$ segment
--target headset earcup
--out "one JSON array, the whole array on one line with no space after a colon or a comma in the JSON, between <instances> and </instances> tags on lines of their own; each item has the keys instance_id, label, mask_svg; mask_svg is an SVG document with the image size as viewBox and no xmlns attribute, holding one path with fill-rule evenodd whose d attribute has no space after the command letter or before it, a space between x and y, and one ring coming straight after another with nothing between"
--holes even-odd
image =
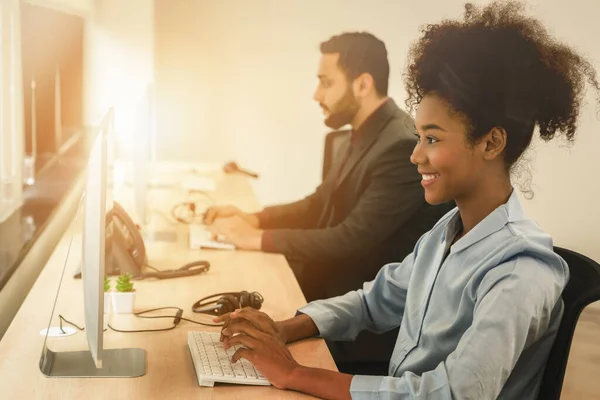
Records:
<instances>
[{"instance_id":1,"label":"headset earcup","mask_svg":"<svg viewBox=\"0 0 600 400\"><path fill-rule=\"evenodd\" d=\"M256 292L252 292L254 293L250 294L251 303L251 307L255 308L256 310L260 310L261 307L263 302L263 296Z\"/></svg>"},{"instance_id":2,"label":"headset earcup","mask_svg":"<svg viewBox=\"0 0 600 400\"><path fill-rule=\"evenodd\" d=\"M218 314L221 315L231 312L241 307L240 306L239 301L234 296L230 295L223 295L217 302L218 305L221 305L221 307Z\"/></svg>"},{"instance_id":3,"label":"headset earcup","mask_svg":"<svg viewBox=\"0 0 600 400\"><path fill-rule=\"evenodd\" d=\"M240 308L244 308L250 306L251 299L250 298L250 294L246 291L242 291L238 293L238 295Z\"/></svg>"},{"instance_id":4,"label":"headset earcup","mask_svg":"<svg viewBox=\"0 0 600 400\"><path fill-rule=\"evenodd\" d=\"M240 300L240 305L242 308L247 307L251 307L259 311L263 301L262 296L255 292L249 293L245 291L239 292Z\"/></svg>"},{"instance_id":5,"label":"headset earcup","mask_svg":"<svg viewBox=\"0 0 600 400\"><path fill-rule=\"evenodd\" d=\"M250 307L258 310L261 308L263 300L261 295L256 292L250 293L246 291L239 292L240 304L241 307Z\"/></svg>"}]
</instances>

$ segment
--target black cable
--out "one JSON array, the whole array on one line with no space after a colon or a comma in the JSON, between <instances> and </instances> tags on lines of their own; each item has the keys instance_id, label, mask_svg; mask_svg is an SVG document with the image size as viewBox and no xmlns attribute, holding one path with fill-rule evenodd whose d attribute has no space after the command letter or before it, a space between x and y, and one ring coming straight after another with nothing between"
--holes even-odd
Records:
<instances>
[{"instance_id":1,"label":"black cable","mask_svg":"<svg viewBox=\"0 0 600 400\"><path fill-rule=\"evenodd\" d=\"M68 324L74 327L80 331L84 331L85 329L85 327L81 327L70 321L69 321L62 316L63 315L59 314L59 328L63 334L67 334L66 333L63 329L62 321L63 323L63 321ZM108 329L103 329L103 331L106 331Z\"/></svg>"},{"instance_id":2,"label":"black cable","mask_svg":"<svg viewBox=\"0 0 600 400\"><path fill-rule=\"evenodd\" d=\"M142 333L153 332L166 331L174 329L177 325L174 325L168 328L143 330L120 330L115 328L108 323L108 327L112 330L116 332L125 333ZM173 318L170 315L169 318Z\"/></svg>"},{"instance_id":3,"label":"black cable","mask_svg":"<svg viewBox=\"0 0 600 400\"><path fill-rule=\"evenodd\" d=\"M172 318L176 319L175 325L179 323L179 320L181 320L201 325L205 326L218 327L223 326L223 324L209 324L200 322L182 317L183 309L176 307L162 307L141 311L133 314L140 318L146 318L150 319L157 318ZM169 315L167 316L143 316L142 314L148 313L154 311L164 310L165 309L175 309L179 312L174 316Z\"/></svg>"},{"instance_id":4,"label":"black cable","mask_svg":"<svg viewBox=\"0 0 600 400\"><path fill-rule=\"evenodd\" d=\"M182 317L183 309L176 307L159 307L161 308L156 308L133 313L133 315L139 318L151 319L164 318L170 318L174 319L173 326L167 328L138 330L122 330L115 328L109 323L107 324L110 329L116 332L125 333L141 333L165 331L174 329L182 320L199 325L211 327L222 327L224 324L210 324L192 320ZM68 324L71 325L80 331L84 331L86 327L81 327L70 321L69 321L59 314L59 319L60 329L63 334L67 334L63 329L63 321ZM155 311L164 310L166 309L173 309L177 310L175 315L145 316L144 314ZM104 333L108 329L103 329Z\"/></svg>"},{"instance_id":5,"label":"black cable","mask_svg":"<svg viewBox=\"0 0 600 400\"><path fill-rule=\"evenodd\" d=\"M65 334L67 333L63 330L63 326L62 324L63 320L64 322L69 324L81 331L84 331L85 329L84 327L80 327L77 325L67 320L60 314L59 315L59 327L62 333Z\"/></svg>"},{"instance_id":6,"label":"black cable","mask_svg":"<svg viewBox=\"0 0 600 400\"><path fill-rule=\"evenodd\" d=\"M160 270L155 267L152 266L148 264L145 264L145 267L155 271L157 272L161 272Z\"/></svg>"},{"instance_id":7,"label":"black cable","mask_svg":"<svg viewBox=\"0 0 600 400\"><path fill-rule=\"evenodd\" d=\"M133 313L136 317L141 318L151 319L164 318L170 318L174 319L173 326L167 328L155 329L133 330L123 330L117 329L110 325L110 322L108 326L111 330L122 333L140 333L155 332L172 330L178 325L181 320L200 325L204 326L215 327L220 327L224 324L209 324L196 321L182 317L183 309L176 307L159 307L161 308L156 308ZM164 310L167 309L173 309L177 310L176 315L145 316L141 314L143 314L154 311Z\"/></svg>"},{"instance_id":8,"label":"black cable","mask_svg":"<svg viewBox=\"0 0 600 400\"><path fill-rule=\"evenodd\" d=\"M225 324L211 324L203 323L185 318L182 317L181 320L182 320L200 325L212 327L221 327Z\"/></svg>"}]
</instances>

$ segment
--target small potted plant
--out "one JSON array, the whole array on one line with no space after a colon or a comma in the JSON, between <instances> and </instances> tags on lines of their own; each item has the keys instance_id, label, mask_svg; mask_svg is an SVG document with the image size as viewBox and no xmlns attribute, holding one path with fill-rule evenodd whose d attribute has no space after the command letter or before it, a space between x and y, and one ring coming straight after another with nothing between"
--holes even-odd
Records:
<instances>
[{"instance_id":1,"label":"small potted plant","mask_svg":"<svg viewBox=\"0 0 600 400\"><path fill-rule=\"evenodd\" d=\"M123 274L118 277L116 284L116 291L112 292L112 300L113 312L121 314L133 313L135 295L135 290L131 281L133 275L129 274Z\"/></svg>"},{"instance_id":2,"label":"small potted plant","mask_svg":"<svg viewBox=\"0 0 600 400\"><path fill-rule=\"evenodd\" d=\"M105 276L104 281L104 314L109 313L111 306L111 282L108 276Z\"/></svg>"}]
</instances>

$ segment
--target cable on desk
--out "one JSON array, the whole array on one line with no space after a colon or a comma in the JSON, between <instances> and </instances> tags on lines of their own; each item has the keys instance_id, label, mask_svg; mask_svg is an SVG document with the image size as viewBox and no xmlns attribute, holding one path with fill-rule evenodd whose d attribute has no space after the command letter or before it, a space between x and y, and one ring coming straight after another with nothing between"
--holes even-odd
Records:
<instances>
[{"instance_id":1,"label":"cable on desk","mask_svg":"<svg viewBox=\"0 0 600 400\"><path fill-rule=\"evenodd\" d=\"M85 327L81 327L63 317L60 313L59 316L59 327L60 331L64 334L66 334L66 333L63 328L63 321L68 324L74 327L80 331L84 331L85 329ZM103 329L103 331L106 331L108 329Z\"/></svg>"},{"instance_id":2,"label":"cable on desk","mask_svg":"<svg viewBox=\"0 0 600 400\"><path fill-rule=\"evenodd\" d=\"M64 334L66 334L66 333L63 329L63 321L68 324L74 327L80 331L84 331L85 329L84 327L80 327L74 323L67 320L60 314L59 315L59 327L60 331Z\"/></svg>"},{"instance_id":3,"label":"cable on desk","mask_svg":"<svg viewBox=\"0 0 600 400\"><path fill-rule=\"evenodd\" d=\"M184 310L178 307L159 307L161 308L156 308L133 313L133 315L139 318L151 319L166 318L173 318L173 325L167 328L136 330L123 330L115 328L109 323L107 324L110 329L116 332L125 333L138 333L155 332L172 330L183 320L192 323L204 326L215 327L222 327L224 324L210 324L192 320L182 317ZM68 320L59 313L59 328L64 335L66 333L63 328L63 321L68 324L74 327L80 331L84 331L86 327L82 327ZM169 315L147 316L143 314L155 311L166 310L169 309L173 309L178 311L173 315ZM107 331L107 329L103 329L103 331Z\"/></svg>"},{"instance_id":4,"label":"cable on desk","mask_svg":"<svg viewBox=\"0 0 600 400\"><path fill-rule=\"evenodd\" d=\"M154 329L132 330L122 330L115 328L109 324L107 325L111 330L122 333L140 333L155 332L166 331L174 329L182 320L192 323L205 326L214 327L220 327L224 324L209 324L196 321L182 317L183 313L183 309L176 307L159 307L161 308L156 308L133 313L134 316L141 318L151 319L164 318L173 318L173 325L167 328ZM168 309L172 309L177 310L175 315L146 316L142 314L144 314L155 311L165 310Z\"/></svg>"},{"instance_id":5,"label":"cable on desk","mask_svg":"<svg viewBox=\"0 0 600 400\"><path fill-rule=\"evenodd\" d=\"M147 268L148 268L156 272L161 272L161 270L159 270L159 269L148 264L143 265Z\"/></svg>"}]
</instances>

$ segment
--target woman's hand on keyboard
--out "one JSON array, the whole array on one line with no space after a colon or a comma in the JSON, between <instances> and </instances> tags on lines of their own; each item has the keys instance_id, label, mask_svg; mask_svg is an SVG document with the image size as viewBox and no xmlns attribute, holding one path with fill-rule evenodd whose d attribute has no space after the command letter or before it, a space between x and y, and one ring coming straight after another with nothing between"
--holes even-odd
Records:
<instances>
[{"instance_id":1,"label":"woman's hand on keyboard","mask_svg":"<svg viewBox=\"0 0 600 400\"><path fill-rule=\"evenodd\" d=\"M221 332L221 341L223 341L226 337L225 331L230 332L229 328L236 325L243 324L251 325L266 334L271 335L279 339L283 344L287 343L282 324L274 321L265 313L250 307L245 307L245 308L220 316L214 319L214 322L225 322ZM226 335L230 337L232 335Z\"/></svg>"},{"instance_id":2,"label":"woman's hand on keyboard","mask_svg":"<svg viewBox=\"0 0 600 400\"><path fill-rule=\"evenodd\" d=\"M229 319L237 323L230 323L222 332L224 347L227 349L234 346L240 346L233 355L231 360L233 364L242 357L252 363L257 370L268 379L273 386L282 389L286 389L294 371L300 366L294 359L280 336L276 331L274 324L267 324L264 318L260 316L258 311L250 312L246 312L244 317L236 316ZM269 333L262 330L259 325L266 329Z\"/></svg>"}]
</instances>

